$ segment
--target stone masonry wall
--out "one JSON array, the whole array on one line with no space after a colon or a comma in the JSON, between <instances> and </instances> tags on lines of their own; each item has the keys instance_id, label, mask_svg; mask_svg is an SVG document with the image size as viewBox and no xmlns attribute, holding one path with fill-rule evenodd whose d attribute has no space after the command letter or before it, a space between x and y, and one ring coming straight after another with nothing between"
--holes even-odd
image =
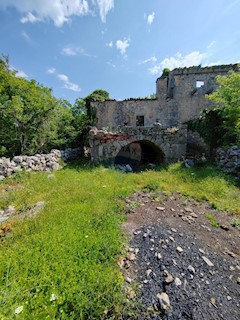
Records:
<instances>
[{"instance_id":1,"label":"stone masonry wall","mask_svg":"<svg viewBox=\"0 0 240 320\"><path fill-rule=\"evenodd\" d=\"M97 101L92 102L92 106L96 108L96 121L95 125L98 131L96 135L90 131L90 137L91 157L94 162L98 162L115 157L121 148L134 141L147 140L153 143L163 151L167 162L178 159L186 156L187 136L183 128L189 120L198 119L204 109L214 106L214 103L205 98L209 94L217 90L217 75L225 75L231 70L238 71L238 64L221 66L180 68L170 71L168 76L158 78L156 82L156 95L157 99L130 99L122 101L110 100L102 102ZM174 134L166 134L174 131L176 127L177 129ZM101 140L100 136L106 137Z\"/></svg>"},{"instance_id":2,"label":"stone masonry wall","mask_svg":"<svg viewBox=\"0 0 240 320\"><path fill-rule=\"evenodd\" d=\"M152 127L125 127L121 129L121 132L113 133L106 130L99 130L96 128L90 129L90 144L92 161L96 163L107 161L111 163L118 154L122 148L134 142L148 141L152 143L164 153L166 162L170 162L179 160L186 155L186 146L187 126L184 125L178 128L172 128L162 129L156 126Z\"/></svg>"},{"instance_id":3,"label":"stone masonry wall","mask_svg":"<svg viewBox=\"0 0 240 320\"><path fill-rule=\"evenodd\" d=\"M225 172L235 174L239 176L240 176L240 146L234 146L226 150L225 150L221 148L217 149L216 156L216 160L219 167L221 169Z\"/></svg>"},{"instance_id":4,"label":"stone masonry wall","mask_svg":"<svg viewBox=\"0 0 240 320\"><path fill-rule=\"evenodd\" d=\"M180 123L185 123L190 120L198 118L204 109L214 106L214 102L207 100L205 96L217 90L218 85L216 79L217 75L226 75L231 70L238 71L238 64L233 65L228 65L208 67L201 68L203 67L178 68L170 72L168 77L161 77L157 79L156 86L157 97L158 99L160 111L160 117L162 125L167 127L176 126Z\"/></svg>"},{"instance_id":5,"label":"stone masonry wall","mask_svg":"<svg viewBox=\"0 0 240 320\"><path fill-rule=\"evenodd\" d=\"M72 149L73 148L68 148L64 150L53 150L48 154L37 154L33 156L15 156L12 160L4 157L0 158L0 180L2 180L6 177L8 177L14 173L24 170L29 171L51 171L60 169L59 160L61 159L66 162L79 156L82 152L82 148L78 148Z\"/></svg>"}]
</instances>

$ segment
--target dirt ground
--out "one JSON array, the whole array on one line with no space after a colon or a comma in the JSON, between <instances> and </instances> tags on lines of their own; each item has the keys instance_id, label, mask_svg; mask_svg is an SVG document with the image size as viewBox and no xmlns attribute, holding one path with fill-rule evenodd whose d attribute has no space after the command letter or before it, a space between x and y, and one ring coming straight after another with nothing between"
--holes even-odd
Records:
<instances>
[{"instance_id":1,"label":"dirt ground","mask_svg":"<svg viewBox=\"0 0 240 320\"><path fill-rule=\"evenodd\" d=\"M211 208L208 202L198 202L182 196L176 193L169 196L162 193L156 195L145 192L139 192L127 200L127 220L122 227L129 235L129 247L127 257L123 258L120 262L128 288L130 300L134 303L135 313L128 319L229 319L240 319L240 230L232 225L235 217L224 212Z\"/></svg>"}]
</instances>

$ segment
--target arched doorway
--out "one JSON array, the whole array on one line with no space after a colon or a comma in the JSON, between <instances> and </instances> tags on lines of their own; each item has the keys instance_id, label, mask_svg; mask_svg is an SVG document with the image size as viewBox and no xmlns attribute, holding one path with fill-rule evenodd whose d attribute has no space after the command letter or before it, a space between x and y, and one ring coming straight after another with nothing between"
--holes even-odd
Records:
<instances>
[{"instance_id":1,"label":"arched doorway","mask_svg":"<svg viewBox=\"0 0 240 320\"><path fill-rule=\"evenodd\" d=\"M120 165L126 165L128 164L134 169L142 165L155 164L160 164L164 162L165 157L163 151L155 144L150 141L146 140L142 140L138 141L135 141L123 147L119 152L115 158L115 165L119 164Z\"/></svg>"}]
</instances>

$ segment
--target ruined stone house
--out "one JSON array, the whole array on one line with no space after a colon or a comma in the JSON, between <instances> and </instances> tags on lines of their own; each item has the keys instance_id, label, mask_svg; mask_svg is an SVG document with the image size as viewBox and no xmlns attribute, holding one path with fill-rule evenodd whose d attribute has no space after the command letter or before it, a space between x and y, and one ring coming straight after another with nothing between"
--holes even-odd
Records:
<instances>
[{"instance_id":1,"label":"ruined stone house","mask_svg":"<svg viewBox=\"0 0 240 320\"><path fill-rule=\"evenodd\" d=\"M155 163L176 161L185 157L187 144L187 125L188 121L198 118L203 110L213 106L212 102L204 97L217 89L216 76L227 74L229 70L238 70L238 65L233 65L224 65L207 67L203 67L178 68L170 71L168 76L162 76L156 80L156 99L129 99L121 101L109 100L103 102L97 101L91 103L92 107L96 108L96 121L95 125L90 132L90 144L92 161L97 163L102 162L113 164L128 164L135 166L145 163Z\"/></svg>"}]
</instances>

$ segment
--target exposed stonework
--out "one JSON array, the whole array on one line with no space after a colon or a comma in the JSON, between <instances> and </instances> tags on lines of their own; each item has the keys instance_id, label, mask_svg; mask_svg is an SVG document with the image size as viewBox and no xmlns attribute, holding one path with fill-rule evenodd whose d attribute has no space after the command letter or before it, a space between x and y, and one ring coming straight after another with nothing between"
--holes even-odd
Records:
<instances>
[{"instance_id":1,"label":"exposed stonework","mask_svg":"<svg viewBox=\"0 0 240 320\"><path fill-rule=\"evenodd\" d=\"M121 151L124 152L124 147L128 146L134 150L127 158L135 160L140 164L142 159L142 149L147 145L153 148L156 147L156 151L161 146L163 160L170 162L181 158L186 153L186 144L187 126L182 124L181 128L166 128L164 129L157 126L147 127L125 127L121 128L121 132L113 133L95 128L90 131L90 144L92 161L96 163L99 162L107 162L110 164L114 164L115 159Z\"/></svg>"},{"instance_id":2,"label":"exposed stonework","mask_svg":"<svg viewBox=\"0 0 240 320\"><path fill-rule=\"evenodd\" d=\"M15 156L12 160L4 157L0 159L0 180L2 180L6 177L8 177L14 173L24 170L29 171L51 171L60 169L59 160L61 159L64 161L68 161L79 156L82 152L81 148L77 148L73 149L72 148L68 148L64 150L53 150L48 154L37 154L33 156Z\"/></svg>"},{"instance_id":3,"label":"exposed stonework","mask_svg":"<svg viewBox=\"0 0 240 320\"><path fill-rule=\"evenodd\" d=\"M226 150L225 150L221 148L217 149L216 156L216 160L219 167L225 172L234 174L240 176L240 146L234 146Z\"/></svg>"},{"instance_id":4,"label":"exposed stonework","mask_svg":"<svg viewBox=\"0 0 240 320\"><path fill-rule=\"evenodd\" d=\"M201 66L195 67L174 69L167 77L161 77L156 80L156 99L130 99L122 101L110 100L103 102L98 101L92 102L92 107L96 107L97 117L95 126L99 131L94 130L90 132L90 137L91 157L94 162L109 161L112 163L122 148L132 143L143 143L140 141L148 141L164 153L164 160L168 162L177 160L185 156L187 140L187 130L186 123L190 120L198 118L202 110L214 106L213 102L206 99L204 95L209 94L217 89L216 75L224 75L230 70L238 70L237 64L233 65L226 65L201 68ZM171 135L166 134L171 131ZM133 158L133 155L128 158Z\"/></svg>"}]
</instances>

